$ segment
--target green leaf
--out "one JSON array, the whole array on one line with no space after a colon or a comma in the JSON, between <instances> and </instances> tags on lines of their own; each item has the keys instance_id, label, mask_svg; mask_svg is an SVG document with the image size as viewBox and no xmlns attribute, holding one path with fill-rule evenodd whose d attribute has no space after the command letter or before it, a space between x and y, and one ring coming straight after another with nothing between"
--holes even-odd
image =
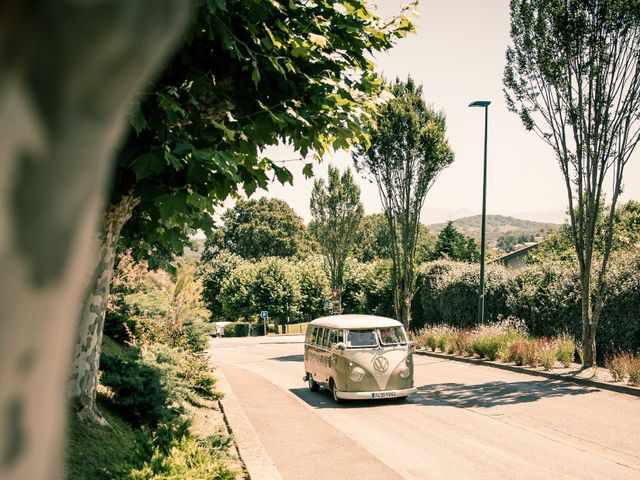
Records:
<instances>
[{"instance_id":1,"label":"green leaf","mask_svg":"<svg viewBox=\"0 0 640 480\"><path fill-rule=\"evenodd\" d=\"M306 163L304 167L303 168L302 172L305 177L305 178L309 178L313 177L314 173L313 172L313 164L311 163Z\"/></svg>"},{"instance_id":2,"label":"green leaf","mask_svg":"<svg viewBox=\"0 0 640 480\"><path fill-rule=\"evenodd\" d=\"M195 192L193 192L188 195L186 200L188 204L193 206L199 210L205 210L208 205L207 199L201 195Z\"/></svg>"},{"instance_id":3,"label":"green leaf","mask_svg":"<svg viewBox=\"0 0 640 480\"><path fill-rule=\"evenodd\" d=\"M175 193L173 194L166 194L155 199L161 216L166 222L177 214L185 212L186 203L185 194Z\"/></svg>"},{"instance_id":4,"label":"green leaf","mask_svg":"<svg viewBox=\"0 0 640 480\"><path fill-rule=\"evenodd\" d=\"M260 75L259 69L256 67L252 70L251 78L255 86L258 87L258 85L260 81L261 76Z\"/></svg>"},{"instance_id":5,"label":"green leaf","mask_svg":"<svg viewBox=\"0 0 640 480\"><path fill-rule=\"evenodd\" d=\"M165 154L164 156L165 160L171 164L174 168L176 171L180 170L182 166L180 160L169 152L165 150Z\"/></svg>"},{"instance_id":6,"label":"green leaf","mask_svg":"<svg viewBox=\"0 0 640 480\"><path fill-rule=\"evenodd\" d=\"M136 158L132 163L133 168L137 181L141 180L155 174L159 174L163 169L163 160L153 152L149 152Z\"/></svg>"},{"instance_id":7,"label":"green leaf","mask_svg":"<svg viewBox=\"0 0 640 480\"><path fill-rule=\"evenodd\" d=\"M327 43L327 38L321 35L310 33L309 36L309 40L310 38L311 42L320 47L324 47Z\"/></svg>"},{"instance_id":8,"label":"green leaf","mask_svg":"<svg viewBox=\"0 0 640 480\"><path fill-rule=\"evenodd\" d=\"M141 131L148 127L147 121L143 114L139 103L136 103L132 110L131 115L130 121L132 126L138 135L139 135Z\"/></svg>"},{"instance_id":9,"label":"green leaf","mask_svg":"<svg viewBox=\"0 0 640 480\"><path fill-rule=\"evenodd\" d=\"M222 123L212 120L212 124L217 128L223 131L225 138L231 141L233 141L235 137L236 132L235 131L230 129Z\"/></svg>"},{"instance_id":10,"label":"green leaf","mask_svg":"<svg viewBox=\"0 0 640 480\"><path fill-rule=\"evenodd\" d=\"M293 176L291 172L285 167L281 167L274 165L272 167L279 182L284 185L286 183L293 184Z\"/></svg>"}]
</instances>

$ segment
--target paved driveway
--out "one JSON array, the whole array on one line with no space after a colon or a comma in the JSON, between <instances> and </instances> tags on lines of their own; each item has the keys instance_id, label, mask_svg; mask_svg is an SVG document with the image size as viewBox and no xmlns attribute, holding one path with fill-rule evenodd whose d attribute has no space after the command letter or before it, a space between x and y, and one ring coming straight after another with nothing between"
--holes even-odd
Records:
<instances>
[{"instance_id":1,"label":"paved driveway","mask_svg":"<svg viewBox=\"0 0 640 480\"><path fill-rule=\"evenodd\" d=\"M418 394L401 403L394 401L333 403L327 391L309 392L303 380L303 336L240 339L213 339L211 349L214 363L220 367L239 405L273 464L284 479L485 479L640 479L640 398L479 366L421 356L415 356L415 378Z\"/></svg>"}]
</instances>

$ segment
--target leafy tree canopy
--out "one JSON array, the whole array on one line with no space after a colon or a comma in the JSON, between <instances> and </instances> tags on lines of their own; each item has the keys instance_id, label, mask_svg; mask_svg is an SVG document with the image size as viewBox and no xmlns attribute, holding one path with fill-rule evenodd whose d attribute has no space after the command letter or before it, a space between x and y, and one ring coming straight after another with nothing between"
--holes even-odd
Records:
<instances>
[{"instance_id":1,"label":"leafy tree canopy","mask_svg":"<svg viewBox=\"0 0 640 480\"><path fill-rule=\"evenodd\" d=\"M368 262L380 259L391 259L391 239L389 223L384 213L374 213L376 214L365 215L362 220L359 228L354 248L354 257L361 262ZM430 259L432 255L435 244L435 237L422 222L419 227L416 248L416 262L421 263Z\"/></svg>"},{"instance_id":2,"label":"leafy tree canopy","mask_svg":"<svg viewBox=\"0 0 640 480\"><path fill-rule=\"evenodd\" d=\"M437 238L432 256L433 260L444 258L461 261L470 262L478 262L480 255L478 246L473 238L466 236L458 231L450 220L446 226L442 229Z\"/></svg>"},{"instance_id":3,"label":"leafy tree canopy","mask_svg":"<svg viewBox=\"0 0 640 480\"><path fill-rule=\"evenodd\" d=\"M224 282L243 261L241 257L225 250L222 250L216 255L201 262L199 273L203 286L203 299L212 316L219 319L224 317L222 301L220 296Z\"/></svg>"},{"instance_id":4,"label":"leafy tree canopy","mask_svg":"<svg viewBox=\"0 0 640 480\"><path fill-rule=\"evenodd\" d=\"M332 288L342 290L345 261L352 249L363 214L363 208L360 198L360 189L355 181L349 168L341 176L338 169L330 165L328 171L328 183L323 179L316 179L311 195L310 206L313 219L310 225L310 231L317 242L327 264Z\"/></svg>"},{"instance_id":5,"label":"leafy tree canopy","mask_svg":"<svg viewBox=\"0 0 640 480\"><path fill-rule=\"evenodd\" d=\"M580 273L583 334L583 362L586 367L593 367L596 357L596 334L607 292L607 269L613 245L613 230L615 209L622 189L625 169L640 140L640 55L640 5L638 1L604 0L511 0L511 32L512 44L507 51L504 81L507 104L514 113L518 114L526 128L535 132L551 147L557 158L566 187L570 219L569 225ZM603 213L604 189L611 187L611 204L607 212L603 254L598 256L595 244L599 218Z\"/></svg>"},{"instance_id":6,"label":"leafy tree canopy","mask_svg":"<svg viewBox=\"0 0 640 480\"><path fill-rule=\"evenodd\" d=\"M640 245L640 201L630 200L616 209L614 217L612 251L630 251L638 249ZM527 263L539 263L547 261L575 262L575 249L569 224L565 224L559 229L551 232L539 246L528 255ZM595 247L597 256L602 256L605 248L605 231L607 227L607 221L605 215L600 215L596 230ZM609 208L603 204L602 210Z\"/></svg>"},{"instance_id":7,"label":"leafy tree canopy","mask_svg":"<svg viewBox=\"0 0 640 480\"><path fill-rule=\"evenodd\" d=\"M214 231L205 244L204 257L208 258L220 250L226 250L245 259L260 259L264 257L291 257L300 256L308 253L310 248L306 226L285 200L263 198L249 200L239 199L235 206L227 210L222 216L222 226Z\"/></svg>"},{"instance_id":8,"label":"leafy tree canopy","mask_svg":"<svg viewBox=\"0 0 640 480\"><path fill-rule=\"evenodd\" d=\"M318 317L325 313L324 304L324 300L330 298L330 291L329 280L323 265L322 257L312 257L300 262L297 265L298 276L300 289L300 304L298 309L302 318L306 320L310 320Z\"/></svg>"},{"instance_id":9,"label":"leafy tree canopy","mask_svg":"<svg viewBox=\"0 0 640 480\"><path fill-rule=\"evenodd\" d=\"M304 158L311 152L319 156L330 148L345 148L354 143L368 141L360 126L367 118L383 88L381 80L375 75L371 54L390 48L395 40L412 31L414 27L408 18L409 6L394 18L383 20L375 15L364 0L301 2L283 2L256 0L197 0L193 24L173 59L131 114L132 128L118 156L112 191L112 202L117 202L122 195L132 195L139 199L140 214L136 223L140 239L152 246L161 243L178 252L187 240L188 227L211 231L214 208L228 196L237 194L240 185L248 195L274 178L284 183L293 181L291 172L259 154L264 147L282 142L292 145ZM304 174L311 175L311 164L307 164Z\"/></svg>"},{"instance_id":10,"label":"leafy tree canopy","mask_svg":"<svg viewBox=\"0 0 640 480\"><path fill-rule=\"evenodd\" d=\"M370 134L371 146L358 145L353 155L356 168L367 173L375 180L389 225L396 316L408 327L414 279L414 267L418 234L420 229L420 215L427 193L440 172L453 162L454 155L446 139L446 119L443 112L438 112L429 107L424 100L422 87L409 78L405 82L397 79L389 86L394 98L379 108Z\"/></svg>"}]
</instances>

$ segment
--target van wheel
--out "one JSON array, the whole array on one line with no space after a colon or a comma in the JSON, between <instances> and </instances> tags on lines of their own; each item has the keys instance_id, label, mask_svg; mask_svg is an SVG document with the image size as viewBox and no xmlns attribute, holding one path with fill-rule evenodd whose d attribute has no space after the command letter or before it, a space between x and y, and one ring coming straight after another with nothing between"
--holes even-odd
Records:
<instances>
[{"instance_id":1,"label":"van wheel","mask_svg":"<svg viewBox=\"0 0 640 480\"><path fill-rule=\"evenodd\" d=\"M334 402L338 404L341 403L342 403L342 399L340 399L337 395L337 389L333 380L334 379L330 379L330 390L331 390Z\"/></svg>"},{"instance_id":2,"label":"van wheel","mask_svg":"<svg viewBox=\"0 0 640 480\"><path fill-rule=\"evenodd\" d=\"M307 373L308 381L308 387L310 391L314 392L318 392L319 390L319 384L315 381L310 373Z\"/></svg>"}]
</instances>

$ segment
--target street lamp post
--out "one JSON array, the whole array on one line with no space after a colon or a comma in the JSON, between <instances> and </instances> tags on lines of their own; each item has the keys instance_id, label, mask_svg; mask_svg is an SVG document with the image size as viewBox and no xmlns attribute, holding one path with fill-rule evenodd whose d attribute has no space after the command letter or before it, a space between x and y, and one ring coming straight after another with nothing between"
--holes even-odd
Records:
<instances>
[{"instance_id":1,"label":"street lamp post","mask_svg":"<svg viewBox=\"0 0 640 480\"><path fill-rule=\"evenodd\" d=\"M487 143L488 121L488 108L491 102L489 101L475 101L469 104L469 107L484 107L485 113L485 125L484 148L483 184L482 216L481 223L481 247L480 270L480 281L478 297L478 324L484 324L484 297L485 293L484 278L485 256L485 242L486 220L486 194L487 162Z\"/></svg>"}]
</instances>

